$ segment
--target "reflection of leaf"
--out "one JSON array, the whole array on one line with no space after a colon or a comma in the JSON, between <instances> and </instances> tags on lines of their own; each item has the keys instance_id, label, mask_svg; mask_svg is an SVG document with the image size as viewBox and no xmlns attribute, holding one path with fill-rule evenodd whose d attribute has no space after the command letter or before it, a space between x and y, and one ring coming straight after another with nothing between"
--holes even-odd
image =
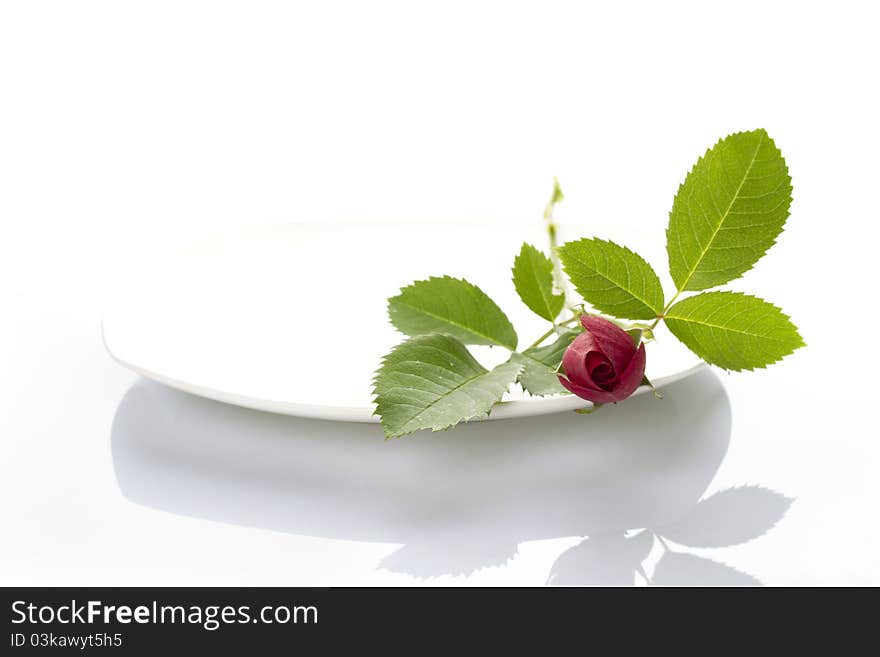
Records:
<instances>
[{"instance_id":1,"label":"reflection of leaf","mask_svg":"<svg viewBox=\"0 0 880 657\"><path fill-rule=\"evenodd\" d=\"M742 486L721 491L701 501L688 514L674 522L654 529L656 533L677 543L691 547L723 547L743 543L758 537L768 531L785 515L793 500L779 493L760 486Z\"/></svg>"},{"instance_id":2,"label":"reflection of leaf","mask_svg":"<svg viewBox=\"0 0 880 657\"><path fill-rule=\"evenodd\" d=\"M483 568L505 564L517 554L517 545L482 541L475 541L471 543L444 542L427 544L407 544L383 558L378 567L394 572L408 574L423 578L435 577L443 575L469 575Z\"/></svg>"},{"instance_id":3,"label":"reflection of leaf","mask_svg":"<svg viewBox=\"0 0 880 657\"><path fill-rule=\"evenodd\" d=\"M761 586L761 582L749 574L744 573L724 564L693 555L673 552L666 552L658 563L651 579L651 584L657 586Z\"/></svg>"},{"instance_id":4,"label":"reflection of leaf","mask_svg":"<svg viewBox=\"0 0 880 657\"><path fill-rule=\"evenodd\" d=\"M648 555L653 545L653 535L646 530L630 538L620 535L601 535L588 538L565 552L555 561L547 582L551 585L573 585L630 586L634 584L636 570Z\"/></svg>"}]
</instances>

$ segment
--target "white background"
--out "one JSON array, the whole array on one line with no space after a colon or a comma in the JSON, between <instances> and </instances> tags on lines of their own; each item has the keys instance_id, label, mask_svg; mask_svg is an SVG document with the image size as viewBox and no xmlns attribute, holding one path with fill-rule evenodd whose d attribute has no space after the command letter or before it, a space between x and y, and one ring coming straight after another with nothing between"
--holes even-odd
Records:
<instances>
[{"instance_id":1,"label":"white background","mask_svg":"<svg viewBox=\"0 0 880 657\"><path fill-rule=\"evenodd\" d=\"M698 154L730 131L766 127L788 161L794 187L793 215L773 252L735 286L775 299L798 323L809 347L764 372L720 376L731 406L729 447L704 496L735 486L760 485L795 500L766 535L715 549L669 547L722 562L767 584L880 584L877 405L876 306L878 138L877 15L873 3L555 3L384 3L152 2L5 2L0 5L0 496L0 584L543 584L563 552L582 543L578 532L530 540L526 531L513 558L472 560L476 567L382 567L402 541L301 531L246 492L261 486L259 472L237 497L222 484L223 467L212 470L218 507L211 514L171 494L185 484L170 475L165 499L158 465L151 507L122 494L111 450L111 424L135 376L114 364L101 348L100 312L123 274L209 229L238 224L299 219L528 220L539 218L554 174L567 192L559 221L639 222L662 234L674 192ZM581 549L583 582L618 563L614 545L605 552ZM681 575L718 583L720 571L685 565ZM656 541L643 565L648 578L665 548ZM751 516L740 509L718 518Z\"/></svg>"}]
</instances>

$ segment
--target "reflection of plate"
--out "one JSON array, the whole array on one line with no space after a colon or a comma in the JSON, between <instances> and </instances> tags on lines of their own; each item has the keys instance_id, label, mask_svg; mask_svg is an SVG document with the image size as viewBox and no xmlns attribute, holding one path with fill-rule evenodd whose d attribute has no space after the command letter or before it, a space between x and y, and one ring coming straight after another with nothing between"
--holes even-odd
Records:
<instances>
[{"instance_id":1,"label":"reflection of plate","mask_svg":"<svg viewBox=\"0 0 880 657\"><path fill-rule=\"evenodd\" d=\"M191 393L247 407L299 416L352 421L372 421L371 378L381 356L402 338L387 321L385 300L411 281L433 275L447 274L467 278L496 300L512 320L525 346L544 331L546 322L532 315L517 298L510 279L510 265L523 240L542 246L546 240L541 222L525 225L474 223L373 223L293 224L247 227L217 235L162 261L155 271L142 276L104 316L104 341L110 353L126 366L150 378ZM647 373L658 387L691 374L700 362L669 336L661 333L658 342L650 346ZM648 258L660 272L665 264L662 226L651 236L621 227L592 226L590 230L562 230L563 240L593 234L625 241ZM524 399L511 393L491 415L495 419L544 414L581 407L586 403L572 396ZM507 356L503 349L474 348L475 355L487 365L495 365Z\"/></svg>"},{"instance_id":2,"label":"reflection of plate","mask_svg":"<svg viewBox=\"0 0 880 657\"><path fill-rule=\"evenodd\" d=\"M378 427L262 413L198 398L144 381L137 382L120 402L112 426L113 469L122 494L131 502L179 515L321 538L402 545L382 559L378 567L419 577L466 574L509 561L525 541L581 537L554 561L548 580L552 584L631 584L645 581L665 585L754 585L758 580L727 565L691 553L691 548L717 548L747 543L767 533L784 515L792 500L767 488L747 484L705 495L730 445L731 408L718 377L708 369L668 387L662 402L647 395L585 418L568 412L545 417L466 425L438 436L424 431L399 441L385 442Z\"/></svg>"},{"instance_id":3,"label":"reflection of plate","mask_svg":"<svg viewBox=\"0 0 880 657\"><path fill-rule=\"evenodd\" d=\"M298 534L338 539L426 546L446 545L453 552L493 560L495 549L511 552L523 541L611 533L661 525L678 518L699 501L724 458L730 439L730 405L718 377L708 369L669 387L663 401L646 396L587 417L568 412L547 417L465 425L441 435L422 432L389 444L376 426L322 421L257 412L196 398L143 381L133 385L119 405L112 426L113 467L122 493L133 502L177 514Z\"/></svg>"}]
</instances>

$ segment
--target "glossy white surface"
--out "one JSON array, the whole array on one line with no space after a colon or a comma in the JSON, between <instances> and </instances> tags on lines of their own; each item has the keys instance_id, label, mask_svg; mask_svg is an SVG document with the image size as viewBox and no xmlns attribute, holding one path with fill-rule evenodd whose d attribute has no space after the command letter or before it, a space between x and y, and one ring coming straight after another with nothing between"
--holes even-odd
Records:
<instances>
[{"instance_id":1,"label":"glossy white surface","mask_svg":"<svg viewBox=\"0 0 880 657\"><path fill-rule=\"evenodd\" d=\"M424 432L411 440L386 444L374 426L291 418L220 405L143 382L130 389L117 410L110 438L114 470L121 493L135 504L192 517L321 538L404 544L379 564L393 571L428 576L464 574L505 563L516 555L519 543L589 534L592 540L622 539L625 531L648 527L659 533L681 519L695 523L687 537L708 535L711 542L746 540L771 526L786 511L789 501L763 488L753 497L733 498L717 517L689 519L694 507L718 469L730 440L730 408L722 386L715 375L707 371L667 388L669 404L644 396L586 423L575 413L468 425L439 436ZM774 510L762 513L761 506L769 504ZM624 554L609 555L613 562Z\"/></svg>"},{"instance_id":2,"label":"glossy white surface","mask_svg":"<svg viewBox=\"0 0 880 657\"><path fill-rule=\"evenodd\" d=\"M0 3L0 517L0 583L126 585L544 584L606 581L797 584L880 584L880 462L876 292L878 103L876 9L871 5L743 2L723 13L713 5L540 3L532 13L517 4L448 3L431 15L420 5L157 2L146 5L114 2ZM385 442L378 427L265 415L185 395L145 381L112 361L100 341L100 315L133 273L208 232L241 225L336 219L539 221L552 175L559 175L567 196L557 215L564 226L626 223L662 235L674 191L698 153L726 131L766 126L789 161L794 183L793 215L773 251L732 288L765 295L792 315L810 346L765 371L733 375L705 372L670 387L662 403L645 396L585 418L566 414L474 425L458 431ZM652 262L665 278L661 236Z\"/></svg>"},{"instance_id":3,"label":"glossy white surface","mask_svg":"<svg viewBox=\"0 0 880 657\"><path fill-rule=\"evenodd\" d=\"M522 350L545 332L549 324L532 314L518 298L511 282L510 264L524 241L546 247L547 235L542 221L501 225L483 222L332 222L242 226L206 237L161 260L126 284L104 315L101 332L107 349L120 363L145 376L189 393L258 410L330 420L377 422L372 401L372 380L381 356L406 337L393 329L386 315L387 298L411 282L449 274L476 283L501 305L519 331ZM658 390L696 370L701 361L668 334L659 332L646 373ZM488 418L493 420L569 411L590 406L575 396L530 397L514 386ZM596 226L589 230L627 244L646 256L662 257L662 231L650 233L631 226ZM478 346L472 352L489 367L508 359L508 350ZM587 229L568 226L560 231L560 240L582 236ZM327 266L330 257L342 266Z\"/></svg>"}]
</instances>

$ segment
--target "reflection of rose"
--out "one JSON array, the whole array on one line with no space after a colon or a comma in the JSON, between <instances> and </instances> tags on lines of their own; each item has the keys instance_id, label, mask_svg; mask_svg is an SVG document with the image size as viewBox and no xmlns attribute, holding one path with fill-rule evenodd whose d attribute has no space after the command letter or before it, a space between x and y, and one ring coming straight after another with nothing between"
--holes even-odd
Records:
<instances>
[{"instance_id":1,"label":"reflection of rose","mask_svg":"<svg viewBox=\"0 0 880 657\"><path fill-rule=\"evenodd\" d=\"M600 317L584 315L580 318L585 331L576 338L567 349L562 360L565 377L559 376L560 383L572 393L584 399L597 403L608 403L620 401L631 395L640 385L644 376L646 357L644 343L637 348L629 334L613 323Z\"/></svg>"}]
</instances>

